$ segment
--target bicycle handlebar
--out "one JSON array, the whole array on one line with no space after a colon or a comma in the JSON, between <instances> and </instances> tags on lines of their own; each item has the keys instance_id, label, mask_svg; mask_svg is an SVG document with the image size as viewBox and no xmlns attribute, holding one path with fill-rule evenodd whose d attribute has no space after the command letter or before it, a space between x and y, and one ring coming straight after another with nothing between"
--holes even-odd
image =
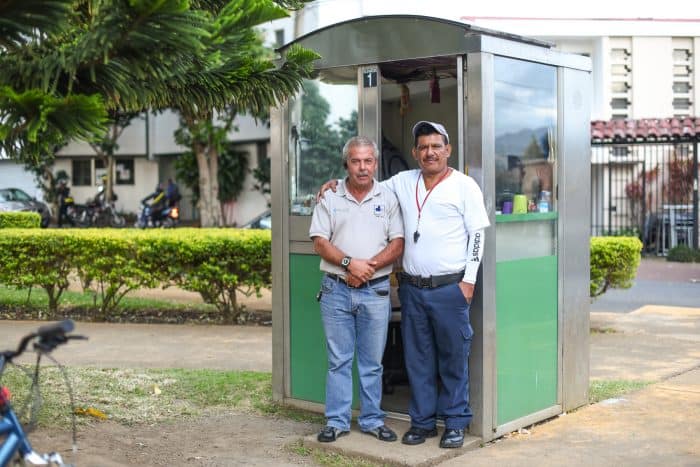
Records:
<instances>
[{"instance_id":1,"label":"bicycle handlebar","mask_svg":"<svg viewBox=\"0 0 700 467\"><path fill-rule=\"evenodd\" d=\"M70 332L74 330L74 322L69 319L52 324L43 326L39 328L37 332L38 336L43 338L48 337L55 334L65 334Z\"/></svg>"},{"instance_id":2,"label":"bicycle handlebar","mask_svg":"<svg viewBox=\"0 0 700 467\"><path fill-rule=\"evenodd\" d=\"M24 352L29 342L38 337L38 341L34 345L35 348L40 350L45 353L53 351L57 346L67 342L70 339L88 339L83 336L67 336L66 334L70 332L74 329L74 322L71 320L64 320L53 324L42 326L36 332L28 334L22 338L16 350L11 350L0 352L0 356L6 361L10 361Z\"/></svg>"}]
</instances>

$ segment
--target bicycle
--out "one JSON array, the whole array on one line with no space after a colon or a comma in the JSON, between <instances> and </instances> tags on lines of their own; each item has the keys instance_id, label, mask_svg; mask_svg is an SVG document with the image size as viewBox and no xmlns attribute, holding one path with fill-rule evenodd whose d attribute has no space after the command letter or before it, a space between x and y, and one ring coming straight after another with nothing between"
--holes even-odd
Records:
<instances>
[{"instance_id":1,"label":"bicycle","mask_svg":"<svg viewBox=\"0 0 700 467\"><path fill-rule=\"evenodd\" d=\"M5 387L0 385L0 460L0 466L5 467L13 460L21 464L40 465L54 465L68 467L68 464L64 464L61 455L55 452L40 454L34 451L22 425L10 402L10 391ZM24 353L30 342L34 341L33 348L37 353L37 358L33 374L32 389L38 390L40 362L42 355L48 356L55 348L73 339L87 339L83 336L67 335L74 330L74 324L72 320L65 320L60 322L40 327L37 331L22 338L16 350L9 350L0 352L0 380L7 364ZM74 447L75 445L75 423L74 425Z\"/></svg>"}]
</instances>

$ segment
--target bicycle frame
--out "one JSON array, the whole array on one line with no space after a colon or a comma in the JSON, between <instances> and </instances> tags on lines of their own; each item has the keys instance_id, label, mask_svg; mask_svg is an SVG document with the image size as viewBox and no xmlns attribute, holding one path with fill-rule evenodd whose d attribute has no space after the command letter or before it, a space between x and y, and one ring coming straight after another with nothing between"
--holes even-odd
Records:
<instances>
[{"instance_id":1,"label":"bicycle frame","mask_svg":"<svg viewBox=\"0 0 700 467\"><path fill-rule=\"evenodd\" d=\"M5 467L19 454L26 463L33 465L50 465L65 466L60 454L54 452L42 455L34 451L20 422L11 405L9 391L4 387L0 385L0 437L4 436L4 440L0 441L0 467ZM38 338L39 342L34 345L36 349L48 354L57 346L66 342L71 338L82 338L82 336L66 336L73 328L73 321L64 321L54 325L43 326L38 332L24 337L21 341L17 351L8 351L0 353L0 376L2 376L6 363L11 362L13 358L23 353L29 341Z\"/></svg>"},{"instance_id":2,"label":"bicycle frame","mask_svg":"<svg viewBox=\"0 0 700 467\"><path fill-rule=\"evenodd\" d=\"M21 425L8 401L4 405L2 412L2 420L0 420L0 436L6 435L6 439L0 446L0 465L4 466L8 464L17 452L23 457L34 452Z\"/></svg>"}]
</instances>

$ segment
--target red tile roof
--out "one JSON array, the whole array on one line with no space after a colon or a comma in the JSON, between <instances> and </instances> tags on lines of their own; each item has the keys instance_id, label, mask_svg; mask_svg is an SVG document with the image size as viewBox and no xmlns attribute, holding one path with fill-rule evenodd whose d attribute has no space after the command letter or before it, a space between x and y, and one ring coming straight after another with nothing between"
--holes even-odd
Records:
<instances>
[{"instance_id":1,"label":"red tile roof","mask_svg":"<svg viewBox=\"0 0 700 467\"><path fill-rule=\"evenodd\" d=\"M624 120L596 121L591 121L591 138L592 142L613 141L651 141L684 139L700 139L700 118L696 117L685 118Z\"/></svg>"}]
</instances>

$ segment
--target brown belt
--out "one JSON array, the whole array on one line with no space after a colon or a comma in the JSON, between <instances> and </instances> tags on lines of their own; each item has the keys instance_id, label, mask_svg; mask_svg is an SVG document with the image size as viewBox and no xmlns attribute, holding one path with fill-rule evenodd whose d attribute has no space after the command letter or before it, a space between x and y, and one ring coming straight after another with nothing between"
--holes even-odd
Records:
<instances>
[{"instance_id":1,"label":"brown belt","mask_svg":"<svg viewBox=\"0 0 700 467\"><path fill-rule=\"evenodd\" d=\"M419 288L435 288L461 281L464 275L464 270L456 273L426 277L418 276L413 276L403 272L398 273L398 279L401 284L409 284Z\"/></svg>"}]
</instances>

